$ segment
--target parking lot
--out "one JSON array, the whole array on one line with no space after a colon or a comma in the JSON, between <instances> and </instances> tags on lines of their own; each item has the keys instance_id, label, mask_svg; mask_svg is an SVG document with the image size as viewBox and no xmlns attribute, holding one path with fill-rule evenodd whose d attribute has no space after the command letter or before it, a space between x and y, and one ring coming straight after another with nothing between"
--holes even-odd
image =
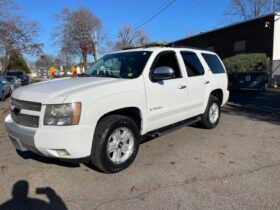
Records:
<instances>
[{"instance_id":1,"label":"parking lot","mask_svg":"<svg viewBox=\"0 0 280 210\"><path fill-rule=\"evenodd\" d=\"M101 173L84 164L77 165L39 157L30 153L17 153L8 138L3 123L4 117L7 113L7 107L8 99L5 103L1 102L0 115L0 210L5 209L8 201L12 204L22 205L23 209L72 209L280 209L280 128L280 118L278 114L251 111L247 109L236 109L226 106L223 111L219 126L212 130L207 130L189 126L142 144L135 162L131 167L121 173L110 175ZM21 203L25 195L24 190L28 190L29 202Z\"/></svg>"}]
</instances>

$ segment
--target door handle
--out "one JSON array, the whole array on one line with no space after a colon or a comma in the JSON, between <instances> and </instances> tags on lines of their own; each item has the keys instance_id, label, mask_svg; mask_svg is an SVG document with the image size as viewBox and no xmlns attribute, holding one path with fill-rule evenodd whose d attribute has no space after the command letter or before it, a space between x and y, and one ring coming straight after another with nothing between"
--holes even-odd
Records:
<instances>
[{"instance_id":1,"label":"door handle","mask_svg":"<svg viewBox=\"0 0 280 210\"><path fill-rule=\"evenodd\" d=\"M185 89L186 87L186 85L180 85L179 84L178 89Z\"/></svg>"},{"instance_id":2,"label":"door handle","mask_svg":"<svg viewBox=\"0 0 280 210\"><path fill-rule=\"evenodd\" d=\"M204 84L209 84L211 82L209 81L205 81Z\"/></svg>"}]
</instances>

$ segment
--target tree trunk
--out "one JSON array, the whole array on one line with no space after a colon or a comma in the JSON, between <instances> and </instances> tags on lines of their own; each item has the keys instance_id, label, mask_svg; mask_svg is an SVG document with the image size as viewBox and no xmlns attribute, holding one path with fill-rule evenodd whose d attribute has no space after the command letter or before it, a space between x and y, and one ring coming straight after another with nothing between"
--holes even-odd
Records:
<instances>
[{"instance_id":1,"label":"tree trunk","mask_svg":"<svg viewBox=\"0 0 280 210\"><path fill-rule=\"evenodd\" d=\"M82 54L83 59L83 63L85 70L87 67L87 52L84 51Z\"/></svg>"}]
</instances>

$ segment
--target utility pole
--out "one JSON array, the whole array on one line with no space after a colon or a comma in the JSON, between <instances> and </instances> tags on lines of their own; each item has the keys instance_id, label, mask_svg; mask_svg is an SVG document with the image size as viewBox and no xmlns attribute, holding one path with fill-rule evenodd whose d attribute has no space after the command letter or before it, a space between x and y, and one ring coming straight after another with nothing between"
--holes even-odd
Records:
<instances>
[{"instance_id":1,"label":"utility pole","mask_svg":"<svg viewBox=\"0 0 280 210\"><path fill-rule=\"evenodd\" d=\"M96 62L98 58L98 51L97 53L98 49L98 42L97 35L97 31L94 31L94 57Z\"/></svg>"},{"instance_id":2,"label":"utility pole","mask_svg":"<svg viewBox=\"0 0 280 210\"><path fill-rule=\"evenodd\" d=\"M271 12L274 12L274 0L271 0Z\"/></svg>"}]
</instances>

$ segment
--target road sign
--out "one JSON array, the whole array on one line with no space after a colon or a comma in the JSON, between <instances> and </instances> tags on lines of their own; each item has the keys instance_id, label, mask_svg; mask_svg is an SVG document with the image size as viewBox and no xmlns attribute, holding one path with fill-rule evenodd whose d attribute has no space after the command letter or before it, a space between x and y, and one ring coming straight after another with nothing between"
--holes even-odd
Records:
<instances>
[{"instance_id":1,"label":"road sign","mask_svg":"<svg viewBox=\"0 0 280 210\"><path fill-rule=\"evenodd\" d=\"M71 69L72 73L73 72L77 71L77 67L76 66L72 66Z\"/></svg>"},{"instance_id":2,"label":"road sign","mask_svg":"<svg viewBox=\"0 0 280 210\"><path fill-rule=\"evenodd\" d=\"M51 66L49 70L51 74L52 73L55 72L55 67L53 66Z\"/></svg>"}]
</instances>

